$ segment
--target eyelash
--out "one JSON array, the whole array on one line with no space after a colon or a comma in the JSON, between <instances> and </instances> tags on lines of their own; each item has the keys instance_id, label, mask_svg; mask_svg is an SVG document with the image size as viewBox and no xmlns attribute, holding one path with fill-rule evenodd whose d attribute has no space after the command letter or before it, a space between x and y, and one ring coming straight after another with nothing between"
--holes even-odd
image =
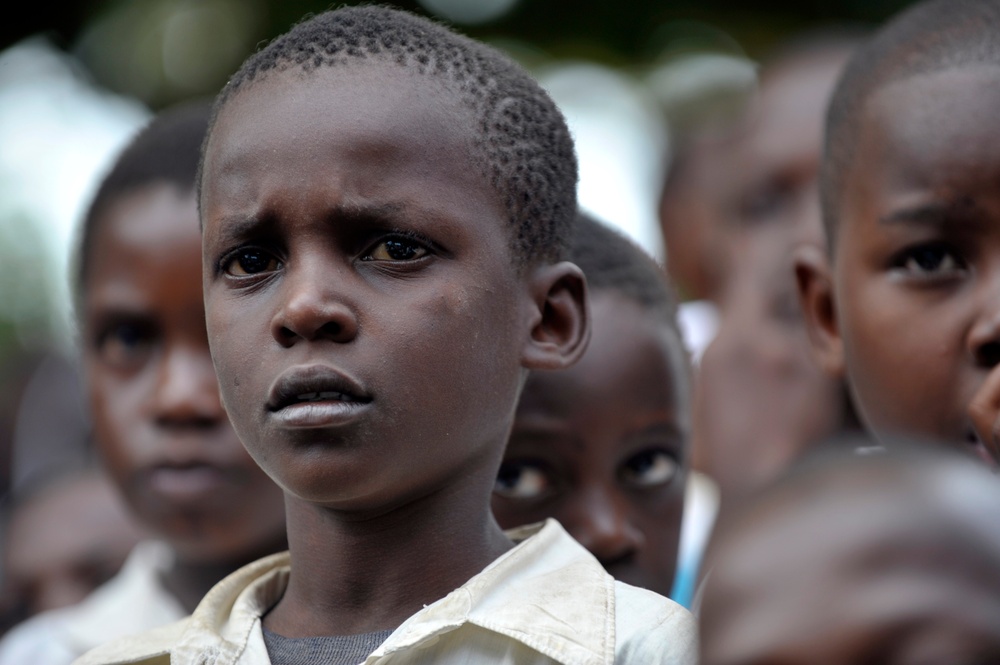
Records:
<instances>
[{"instance_id":1,"label":"eyelash","mask_svg":"<svg viewBox=\"0 0 1000 665\"><path fill-rule=\"evenodd\" d=\"M680 473L680 462L673 453L661 448L651 448L637 452L630 456L621 466L619 473L623 481L636 489L651 489L669 486ZM659 475L670 474L661 478L655 477L652 482L643 475L654 469ZM635 467L641 466L639 462L654 462L640 470ZM657 467L656 462L661 462L671 465L668 467Z\"/></svg>"},{"instance_id":2,"label":"eyelash","mask_svg":"<svg viewBox=\"0 0 1000 665\"><path fill-rule=\"evenodd\" d=\"M140 365L152 352L158 337L155 327L146 321L136 320L118 320L109 322L99 328L94 338L93 347L96 354L106 364L123 369Z\"/></svg>"},{"instance_id":3,"label":"eyelash","mask_svg":"<svg viewBox=\"0 0 1000 665\"><path fill-rule=\"evenodd\" d=\"M892 262L892 268L911 278L932 281L949 281L968 269L968 265L962 256L961 252L949 244L941 242L930 242L906 248L895 256ZM929 268L920 266L920 258L927 258L928 253L935 254L936 266ZM948 265L949 260L954 265Z\"/></svg>"},{"instance_id":4,"label":"eyelash","mask_svg":"<svg viewBox=\"0 0 1000 665\"><path fill-rule=\"evenodd\" d=\"M274 254L258 246L250 245L246 245L233 250L224 255L219 261L216 269L218 273L223 273L234 279L258 279L264 276L271 274L281 268L283 264ZM231 272L233 265L241 258L241 254L246 254L251 252L256 252L269 262L273 262L274 266L272 269L251 273L244 271L247 274L241 275L236 275Z\"/></svg>"},{"instance_id":5,"label":"eyelash","mask_svg":"<svg viewBox=\"0 0 1000 665\"><path fill-rule=\"evenodd\" d=\"M367 262L406 263L416 262L434 253L436 249L433 243L421 235L409 231L395 230L379 236L378 240L371 244L360 255L359 260ZM245 279L258 278L277 272L283 265L283 261L267 250L255 245L246 245L237 248L223 255L216 264L216 274L223 273L234 279ZM256 252L274 266L268 269L242 275L236 275L232 273L232 266L241 258L241 254ZM416 257L403 259L381 258L374 256L380 247L393 242L405 245L423 253Z\"/></svg>"},{"instance_id":6,"label":"eyelash","mask_svg":"<svg viewBox=\"0 0 1000 665\"><path fill-rule=\"evenodd\" d=\"M381 236L360 255L360 261L384 261L388 263L406 263L418 261L432 254L435 248L433 242L419 234L410 231L394 230ZM380 247L392 242L408 245L424 253L414 258L400 259L387 259L375 258L374 255Z\"/></svg>"}]
</instances>

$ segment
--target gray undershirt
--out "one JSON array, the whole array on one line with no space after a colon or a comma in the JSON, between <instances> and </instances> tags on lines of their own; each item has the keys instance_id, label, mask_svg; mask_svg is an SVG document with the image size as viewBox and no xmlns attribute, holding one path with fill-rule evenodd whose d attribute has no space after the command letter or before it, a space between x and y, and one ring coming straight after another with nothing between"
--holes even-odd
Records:
<instances>
[{"instance_id":1,"label":"gray undershirt","mask_svg":"<svg viewBox=\"0 0 1000 665\"><path fill-rule=\"evenodd\" d=\"M394 630L388 630L371 633L343 636L294 638L285 637L264 629L263 634L269 658L273 665L359 665L391 635Z\"/></svg>"}]
</instances>

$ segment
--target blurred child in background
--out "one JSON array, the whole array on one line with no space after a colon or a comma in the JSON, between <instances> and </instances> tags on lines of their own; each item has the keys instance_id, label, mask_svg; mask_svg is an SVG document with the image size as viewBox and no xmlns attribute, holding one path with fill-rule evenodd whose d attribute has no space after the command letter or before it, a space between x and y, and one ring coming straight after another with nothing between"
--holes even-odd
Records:
<instances>
[{"instance_id":1,"label":"blurred child in background","mask_svg":"<svg viewBox=\"0 0 1000 665\"><path fill-rule=\"evenodd\" d=\"M723 508L779 474L793 459L821 438L854 425L843 382L825 375L811 355L798 301L791 255L798 244L822 242L817 184L821 154L823 115L836 78L859 39L852 31L832 30L804 35L778 48L761 65L759 89L727 133L692 139L664 190L660 208L666 243L678 245L667 257L690 255L685 238L666 231L677 225L671 218L685 212L686 191L695 185L706 203L699 236L711 243L711 257L704 248L702 262L712 260L712 289L705 294L718 308L717 332L700 357L695 381L693 465L719 485ZM683 261L668 271L684 270L688 261Z\"/></svg>"},{"instance_id":2,"label":"blurred child in background","mask_svg":"<svg viewBox=\"0 0 1000 665\"><path fill-rule=\"evenodd\" d=\"M102 470L93 468L56 472L54 477L36 480L20 487L7 511L3 542L2 601L6 627L42 612L76 604L118 572L132 548L148 535L125 505L118 490Z\"/></svg>"},{"instance_id":3,"label":"blurred child in background","mask_svg":"<svg viewBox=\"0 0 1000 665\"><path fill-rule=\"evenodd\" d=\"M826 124L826 151L821 180L826 249L803 247L795 260L801 296L818 359L832 376L846 378L861 419L877 439L899 434L934 440L960 448L991 466L998 465L995 450L978 436L970 409L988 374L1000 363L1000 138L996 112L1000 97L1000 6L998 0L922 1L892 19L854 55L835 90Z\"/></svg>"},{"instance_id":4,"label":"blurred child in background","mask_svg":"<svg viewBox=\"0 0 1000 665\"><path fill-rule=\"evenodd\" d=\"M133 512L156 539L143 541L133 550L120 573L76 606L41 614L11 631L0 644L0 663L44 665L69 662L87 650L110 639L161 625L185 616L215 582L244 563L286 547L282 492L255 464L237 438L222 407L207 340L201 282L201 241L194 186L201 145L208 125L209 106L192 103L167 111L151 122L121 154L99 187L84 221L79 246L76 294L83 366L97 442L105 466Z\"/></svg>"},{"instance_id":5,"label":"blurred child in background","mask_svg":"<svg viewBox=\"0 0 1000 665\"><path fill-rule=\"evenodd\" d=\"M812 452L790 472L720 520L708 550L700 616L702 665L751 665L771 662L786 665L852 665L877 662L881 665L983 665L1000 662L1000 532L996 517L1000 510L1000 487L995 476L965 456L930 443L899 440L887 451L866 455L853 454L852 449L871 447L865 436L854 434L822 450Z\"/></svg>"},{"instance_id":6,"label":"blurred child in background","mask_svg":"<svg viewBox=\"0 0 1000 665\"><path fill-rule=\"evenodd\" d=\"M580 213L568 257L585 272L591 299L593 326L591 341L581 360L568 370L531 372L523 390L493 497L493 511L502 527L509 528L554 517L619 580L670 596L674 584L685 495L690 429L690 365L676 321L676 302L660 266L629 239L587 214Z\"/></svg>"}]
</instances>

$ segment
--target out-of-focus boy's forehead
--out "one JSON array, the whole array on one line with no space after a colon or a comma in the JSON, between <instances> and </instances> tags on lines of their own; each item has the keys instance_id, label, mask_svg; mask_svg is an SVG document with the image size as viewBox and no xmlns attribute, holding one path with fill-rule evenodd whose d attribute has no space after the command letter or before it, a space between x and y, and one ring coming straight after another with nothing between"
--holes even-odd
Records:
<instances>
[{"instance_id":1,"label":"out-of-focus boy's forehead","mask_svg":"<svg viewBox=\"0 0 1000 665\"><path fill-rule=\"evenodd\" d=\"M872 95L889 83L925 73L974 65L1000 65L1000 0L926 0L895 16L854 54L837 85L827 114L824 164L820 183L824 223L830 252L835 250L836 234L842 214L843 194L857 149L866 107Z\"/></svg>"},{"instance_id":2,"label":"out-of-focus boy's forehead","mask_svg":"<svg viewBox=\"0 0 1000 665\"><path fill-rule=\"evenodd\" d=\"M897 654L915 639L898 630L901 626L945 621L958 630L986 633L994 654L1000 647L1000 632L975 612L962 613L963 599L989 615L1000 607L989 591L1000 579L995 565L1000 561L1000 536L985 512L1000 507L1000 488L990 471L950 452L907 448L908 442L898 442L907 447L872 457L837 453L800 468L750 502L740 514L719 525L709 561L702 614L706 664L715 665L755 662L763 654L800 654L820 644L855 655L866 649ZM811 659L791 658L785 662L856 662L838 659L827 652L814 652ZM853 636L856 646L828 642ZM810 579L809 585L784 584L792 579ZM864 646L863 634L876 646ZM974 604L992 597L984 606Z\"/></svg>"}]
</instances>

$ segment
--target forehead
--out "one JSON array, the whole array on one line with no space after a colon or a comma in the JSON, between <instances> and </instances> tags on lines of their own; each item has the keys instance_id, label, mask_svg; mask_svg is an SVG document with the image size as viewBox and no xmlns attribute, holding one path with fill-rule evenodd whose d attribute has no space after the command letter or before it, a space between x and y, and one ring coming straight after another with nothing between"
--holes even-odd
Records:
<instances>
[{"instance_id":1,"label":"forehead","mask_svg":"<svg viewBox=\"0 0 1000 665\"><path fill-rule=\"evenodd\" d=\"M202 305L201 286L201 234L198 228L198 214L193 192L182 192L172 185L158 184L137 191L114 202L101 216L91 244L87 282L83 291L84 317L90 317L108 309L122 308L146 311L181 311L194 314L193 320L198 321Z\"/></svg>"},{"instance_id":2,"label":"forehead","mask_svg":"<svg viewBox=\"0 0 1000 665\"><path fill-rule=\"evenodd\" d=\"M995 177L1000 160L1000 124L997 120L997 110L1000 106L1000 67L983 65L955 68L917 75L890 83L872 95L862 112L859 153L854 161L857 173L865 173L867 165L885 165L889 170L885 184L913 183L919 185L937 185L981 177Z\"/></svg>"},{"instance_id":3,"label":"forehead","mask_svg":"<svg viewBox=\"0 0 1000 665\"><path fill-rule=\"evenodd\" d=\"M520 414L540 413L599 417L606 410L627 421L625 414L666 410L683 419L688 389L680 341L670 328L641 306L612 290L600 290L592 295L592 335L586 351L580 361L568 369L550 372L535 372L531 374L521 400Z\"/></svg>"},{"instance_id":4,"label":"forehead","mask_svg":"<svg viewBox=\"0 0 1000 665\"><path fill-rule=\"evenodd\" d=\"M155 183L119 197L107 207L96 222L89 250L91 254L88 282L91 287L105 278L133 273L148 275L151 263L158 264L164 261L173 266L176 275L185 269L178 261L200 260L200 237L194 193L181 191L168 183Z\"/></svg>"},{"instance_id":5,"label":"forehead","mask_svg":"<svg viewBox=\"0 0 1000 665\"><path fill-rule=\"evenodd\" d=\"M708 564L713 572L706 583L702 616L706 647L712 652L706 663L770 662L764 655L783 662L824 663L868 662L872 654L910 654L909 648L946 644L950 634L960 632L967 648L971 632L991 623L983 618L1000 609L995 597L996 568L991 565L977 570L967 555L969 541L954 538L963 531L965 515L942 512L936 492L927 502L921 501L928 488L938 484L940 469L932 468L901 475L874 471L868 477L845 468L845 479L809 479L810 485L760 504L739 522L722 526ZM966 469L957 475L969 486L979 482ZM903 658L892 662L945 662L931 658L913 660ZM808 585L788 584L789 579L810 579ZM989 628L996 649L996 627ZM935 490L954 490L950 482Z\"/></svg>"},{"instance_id":6,"label":"forehead","mask_svg":"<svg viewBox=\"0 0 1000 665\"><path fill-rule=\"evenodd\" d=\"M126 245L140 247L154 245L149 239L153 237L159 240L167 238L187 239L198 234L195 199L193 191L182 191L172 184L164 182L154 182L118 197L105 208L96 224L93 246L98 247L106 240Z\"/></svg>"},{"instance_id":7,"label":"forehead","mask_svg":"<svg viewBox=\"0 0 1000 665\"><path fill-rule=\"evenodd\" d=\"M749 144L764 153L768 149L775 152L782 148L818 152L821 146L822 128L826 107L840 72L848 55L847 49L841 52L803 56L798 60L778 65L762 81L756 114L758 120L749 135Z\"/></svg>"},{"instance_id":8,"label":"forehead","mask_svg":"<svg viewBox=\"0 0 1000 665\"><path fill-rule=\"evenodd\" d=\"M289 184L281 175L294 172L298 191L328 192L352 174L333 173L349 161L355 180L363 180L359 194L363 196L386 184L382 189L421 191L433 180L437 186L434 195L455 198L477 194L496 208L496 194L488 188L479 168L472 114L441 81L380 60L325 67L308 72L298 69L270 72L240 90L224 105L211 132L205 156L202 205L210 207L218 194L229 204L242 199L251 200L262 183Z\"/></svg>"}]
</instances>

